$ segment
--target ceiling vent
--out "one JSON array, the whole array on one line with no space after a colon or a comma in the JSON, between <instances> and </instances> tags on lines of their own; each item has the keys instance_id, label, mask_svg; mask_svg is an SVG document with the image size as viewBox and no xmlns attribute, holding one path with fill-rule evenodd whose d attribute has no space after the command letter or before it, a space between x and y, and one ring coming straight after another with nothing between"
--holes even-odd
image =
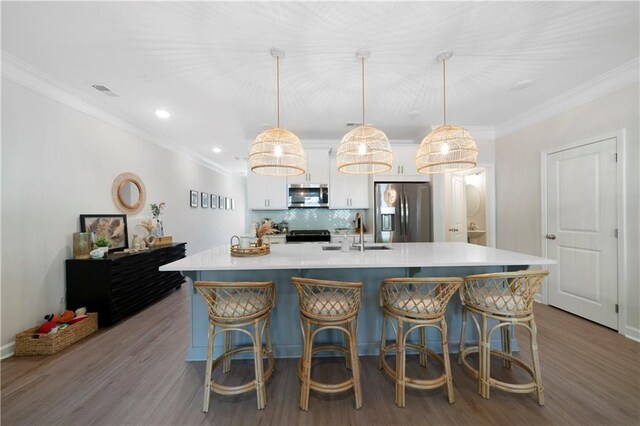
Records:
<instances>
[{"instance_id":1,"label":"ceiling vent","mask_svg":"<svg viewBox=\"0 0 640 426\"><path fill-rule=\"evenodd\" d=\"M101 84L92 84L91 87L104 94L105 95L112 97L118 97L120 96L107 87Z\"/></svg>"}]
</instances>

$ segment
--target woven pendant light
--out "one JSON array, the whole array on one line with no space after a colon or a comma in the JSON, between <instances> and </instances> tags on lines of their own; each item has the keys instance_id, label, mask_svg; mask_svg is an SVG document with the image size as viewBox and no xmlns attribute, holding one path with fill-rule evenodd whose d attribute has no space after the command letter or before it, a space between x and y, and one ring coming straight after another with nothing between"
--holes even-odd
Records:
<instances>
[{"instance_id":1,"label":"woven pendant light","mask_svg":"<svg viewBox=\"0 0 640 426\"><path fill-rule=\"evenodd\" d=\"M387 137L385 133L377 128L366 125L364 103L365 97L364 84L365 86L364 60L369 57L370 51L366 49L361 49L356 52L356 57L361 61L362 71L362 125L353 129L344 136L339 145L336 156L337 160L337 167L340 172L354 174L368 174L384 172L392 168L393 154Z\"/></svg>"},{"instance_id":2,"label":"woven pendant light","mask_svg":"<svg viewBox=\"0 0 640 426\"><path fill-rule=\"evenodd\" d=\"M438 55L437 60L442 61L443 73L444 125L431 131L421 142L416 155L416 167L418 172L428 174L443 173L476 167L478 152L475 140L469 131L461 127L447 124L446 107L446 60L451 58L454 52L448 51Z\"/></svg>"},{"instance_id":3,"label":"woven pendant light","mask_svg":"<svg viewBox=\"0 0 640 426\"><path fill-rule=\"evenodd\" d=\"M292 132L286 129L280 127L280 93L279 62L281 57L284 57L284 51L273 48L270 52L272 56L276 58L277 84L277 124L275 128L268 129L257 136L250 149L249 158L250 168L252 172L260 174L276 176L290 176L301 175L305 173L307 161L305 152L301 142L297 136Z\"/></svg>"}]
</instances>

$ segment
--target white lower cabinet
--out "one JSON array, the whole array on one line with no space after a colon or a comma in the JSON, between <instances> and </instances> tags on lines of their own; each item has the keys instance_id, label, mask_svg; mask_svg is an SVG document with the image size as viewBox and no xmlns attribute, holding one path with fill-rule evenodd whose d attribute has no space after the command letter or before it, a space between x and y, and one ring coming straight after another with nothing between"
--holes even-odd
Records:
<instances>
[{"instance_id":1,"label":"white lower cabinet","mask_svg":"<svg viewBox=\"0 0 640 426\"><path fill-rule=\"evenodd\" d=\"M286 235L284 234L272 234L267 236L270 242L270 244L285 244L286 242Z\"/></svg>"},{"instance_id":2,"label":"white lower cabinet","mask_svg":"<svg viewBox=\"0 0 640 426\"><path fill-rule=\"evenodd\" d=\"M342 173L338 171L335 158L332 158L330 162L329 205L329 209L369 209L369 175L361 175Z\"/></svg>"},{"instance_id":3,"label":"white lower cabinet","mask_svg":"<svg viewBox=\"0 0 640 426\"><path fill-rule=\"evenodd\" d=\"M288 208L287 180L286 177L281 177L262 175L254 173L249 170L247 176L248 208L252 210L284 210Z\"/></svg>"},{"instance_id":4,"label":"white lower cabinet","mask_svg":"<svg viewBox=\"0 0 640 426\"><path fill-rule=\"evenodd\" d=\"M344 235L338 234L331 234L331 244L339 244L342 242ZM347 234L347 238L350 243L351 244L355 242L359 242L359 234ZM364 242L367 244L375 242L375 238L373 234L364 234Z\"/></svg>"}]
</instances>

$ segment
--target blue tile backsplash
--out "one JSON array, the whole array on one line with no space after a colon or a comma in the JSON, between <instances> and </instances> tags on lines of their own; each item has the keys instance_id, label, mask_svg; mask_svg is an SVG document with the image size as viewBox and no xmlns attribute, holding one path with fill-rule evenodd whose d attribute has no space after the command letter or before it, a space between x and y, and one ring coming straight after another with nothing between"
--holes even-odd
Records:
<instances>
[{"instance_id":1,"label":"blue tile backsplash","mask_svg":"<svg viewBox=\"0 0 640 426\"><path fill-rule=\"evenodd\" d=\"M290 230L311 229L327 229L332 231L336 228L345 228L354 227L353 221L357 212L365 215L365 210L343 209L345 210L333 209L309 208L311 209L298 209L263 211L252 211L248 225L252 223L261 223L264 218L270 218L275 224L284 221L288 221Z\"/></svg>"}]
</instances>

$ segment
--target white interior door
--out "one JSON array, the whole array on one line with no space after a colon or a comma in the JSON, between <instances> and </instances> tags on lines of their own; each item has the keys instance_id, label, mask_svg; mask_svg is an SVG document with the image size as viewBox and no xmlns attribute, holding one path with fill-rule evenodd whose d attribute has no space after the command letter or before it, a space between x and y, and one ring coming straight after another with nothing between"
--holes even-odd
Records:
<instances>
[{"instance_id":1,"label":"white interior door","mask_svg":"<svg viewBox=\"0 0 640 426\"><path fill-rule=\"evenodd\" d=\"M451 174L451 211L450 226L448 230L449 236L449 241L463 242L467 242L466 203L465 181L463 175Z\"/></svg>"},{"instance_id":2,"label":"white interior door","mask_svg":"<svg viewBox=\"0 0 640 426\"><path fill-rule=\"evenodd\" d=\"M617 287L616 194L616 138L593 143L547 155L547 255L558 262L550 270L548 281L550 304L611 328L618 329L618 322L616 305L618 300Z\"/></svg>"}]
</instances>

